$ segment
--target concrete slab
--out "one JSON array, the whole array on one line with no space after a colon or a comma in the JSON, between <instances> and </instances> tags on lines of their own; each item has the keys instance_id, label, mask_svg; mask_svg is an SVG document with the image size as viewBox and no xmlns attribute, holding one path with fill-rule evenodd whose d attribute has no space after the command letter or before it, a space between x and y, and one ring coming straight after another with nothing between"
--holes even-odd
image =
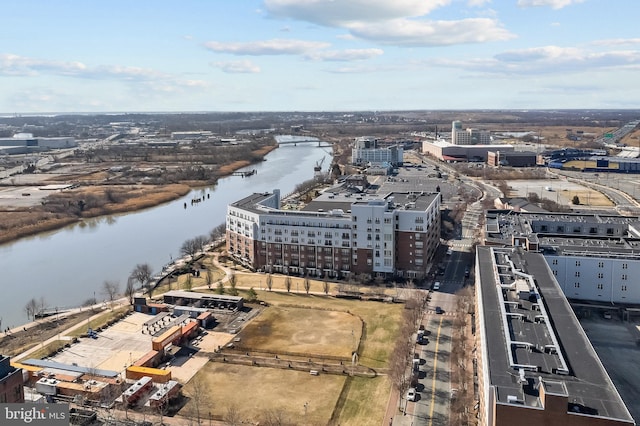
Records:
<instances>
[{"instance_id":1,"label":"concrete slab","mask_svg":"<svg viewBox=\"0 0 640 426\"><path fill-rule=\"evenodd\" d=\"M122 371L142 356L151 350L151 335L142 334L142 324L151 317L141 313L134 313L114 325L99 333L97 339L83 338L76 344L57 355L52 359L59 362L94 368L108 369L115 371Z\"/></svg>"}]
</instances>

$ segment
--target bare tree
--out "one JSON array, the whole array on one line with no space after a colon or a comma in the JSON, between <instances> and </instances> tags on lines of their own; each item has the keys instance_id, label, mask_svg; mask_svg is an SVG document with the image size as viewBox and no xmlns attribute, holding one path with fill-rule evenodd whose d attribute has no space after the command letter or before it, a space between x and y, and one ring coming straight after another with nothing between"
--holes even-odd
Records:
<instances>
[{"instance_id":1,"label":"bare tree","mask_svg":"<svg viewBox=\"0 0 640 426\"><path fill-rule=\"evenodd\" d=\"M271 409L265 412L264 412L260 419L259 425L272 426L288 426L294 423L289 422L285 415L284 411L280 409Z\"/></svg>"},{"instance_id":2,"label":"bare tree","mask_svg":"<svg viewBox=\"0 0 640 426\"><path fill-rule=\"evenodd\" d=\"M111 309L113 309L112 303L119 290L119 283L116 281L110 281L108 280L103 282L103 291L107 296L109 299L111 305Z\"/></svg>"},{"instance_id":3,"label":"bare tree","mask_svg":"<svg viewBox=\"0 0 640 426\"><path fill-rule=\"evenodd\" d=\"M287 292L290 292L292 283L291 280L291 279L288 275L284 280L284 284Z\"/></svg>"},{"instance_id":4,"label":"bare tree","mask_svg":"<svg viewBox=\"0 0 640 426\"><path fill-rule=\"evenodd\" d=\"M135 289L134 282L135 278L133 276L129 276L127 280L127 282L125 290L125 294L129 301L130 305L134 304Z\"/></svg>"},{"instance_id":5,"label":"bare tree","mask_svg":"<svg viewBox=\"0 0 640 426\"><path fill-rule=\"evenodd\" d=\"M152 276L152 270L150 265L146 263L142 264L137 264L131 273L131 275L135 280L139 282L141 287L143 288L147 286Z\"/></svg>"},{"instance_id":6,"label":"bare tree","mask_svg":"<svg viewBox=\"0 0 640 426\"><path fill-rule=\"evenodd\" d=\"M223 285L222 281L219 281L217 285L216 292L217 294L221 295L225 293L224 285Z\"/></svg>"},{"instance_id":7,"label":"bare tree","mask_svg":"<svg viewBox=\"0 0 640 426\"><path fill-rule=\"evenodd\" d=\"M198 249L198 251L203 251L205 247L209 241L208 237L204 235L202 235L194 237L194 241L196 246Z\"/></svg>"},{"instance_id":8,"label":"bare tree","mask_svg":"<svg viewBox=\"0 0 640 426\"><path fill-rule=\"evenodd\" d=\"M208 390L206 384L202 379L202 378L196 375L189 381L188 386L189 390L188 395L193 402L195 408L196 414L197 424L200 425L201 423L201 410L206 403Z\"/></svg>"},{"instance_id":9,"label":"bare tree","mask_svg":"<svg viewBox=\"0 0 640 426\"><path fill-rule=\"evenodd\" d=\"M240 414L240 411L237 405L233 404L229 405L224 416L224 421L226 425L233 426L237 426L243 423L244 421Z\"/></svg>"},{"instance_id":10,"label":"bare tree","mask_svg":"<svg viewBox=\"0 0 640 426\"><path fill-rule=\"evenodd\" d=\"M213 275L211 271L212 270L207 269L205 276L205 280L206 284L210 291L213 281Z\"/></svg>"},{"instance_id":11,"label":"bare tree","mask_svg":"<svg viewBox=\"0 0 640 426\"><path fill-rule=\"evenodd\" d=\"M329 291L329 283L325 278L323 281L323 292L326 294L324 295L328 295Z\"/></svg>"},{"instance_id":12,"label":"bare tree","mask_svg":"<svg viewBox=\"0 0 640 426\"><path fill-rule=\"evenodd\" d=\"M229 294L233 296L237 296L238 295L238 291L236 287L237 283L237 279L236 275L233 272L229 275L228 280L230 288L229 290Z\"/></svg>"},{"instance_id":13,"label":"bare tree","mask_svg":"<svg viewBox=\"0 0 640 426\"><path fill-rule=\"evenodd\" d=\"M31 298L27 303L24 308L28 318L30 318L32 321L35 320L35 316L37 312L38 308L38 303L36 299L35 298Z\"/></svg>"},{"instance_id":14,"label":"bare tree","mask_svg":"<svg viewBox=\"0 0 640 426\"><path fill-rule=\"evenodd\" d=\"M305 277L304 280L303 284L307 295L308 295L310 291L310 287L311 285L309 277Z\"/></svg>"},{"instance_id":15,"label":"bare tree","mask_svg":"<svg viewBox=\"0 0 640 426\"><path fill-rule=\"evenodd\" d=\"M180 252L182 255L189 256L192 260L195 255L200 249L200 247L199 242L194 239L188 239L183 242L183 243L180 249Z\"/></svg>"},{"instance_id":16,"label":"bare tree","mask_svg":"<svg viewBox=\"0 0 640 426\"><path fill-rule=\"evenodd\" d=\"M272 290L273 282L273 278L271 274L268 274L266 278L266 286L270 292Z\"/></svg>"},{"instance_id":17,"label":"bare tree","mask_svg":"<svg viewBox=\"0 0 640 426\"><path fill-rule=\"evenodd\" d=\"M190 274L188 274L185 281L184 285L186 290L189 291L191 290L193 286L192 275Z\"/></svg>"},{"instance_id":18,"label":"bare tree","mask_svg":"<svg viewBox=\"0 0 640 426\"><path fill-rule=\"evenodd\" d=\"M226 232L226 223L223 222L211 230L209 235L210 239L210 241L214 243L225 236Z\"/></svg>"}]
</instances>

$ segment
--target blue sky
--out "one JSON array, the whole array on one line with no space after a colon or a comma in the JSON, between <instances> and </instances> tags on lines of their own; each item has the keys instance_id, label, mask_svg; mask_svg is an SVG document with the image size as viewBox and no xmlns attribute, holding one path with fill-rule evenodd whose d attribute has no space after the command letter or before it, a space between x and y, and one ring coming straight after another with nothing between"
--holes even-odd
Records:
<instances>
[{"instance_id":1,"label":"blue sky","mask_svg":"<svg viewBox=\"0 0 640 426\"><path fill-rule=\"evenodd\" d=\"M624 108L640 108L640 33L637 28L640 5L638 0L183 0L107 0L2 0L3 22L0 26L0 113L147 111L289 111L447 109Z\"/></svg>"}]
</instances>

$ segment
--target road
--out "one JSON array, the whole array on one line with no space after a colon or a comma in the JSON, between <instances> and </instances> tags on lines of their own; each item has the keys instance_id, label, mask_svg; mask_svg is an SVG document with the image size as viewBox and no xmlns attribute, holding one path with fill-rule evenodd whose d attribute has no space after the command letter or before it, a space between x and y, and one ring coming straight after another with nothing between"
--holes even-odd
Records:
<instances>
[{"instance_id":1,"label":"road","mask_svg":"<svg viewBox=\"0 0 640 426\"><path fill-rule=\"evenodd\" d=\"M476 235L476 227L482 214L481 202L470 205L454 238L448 242L453 251L447 256L444 274L437 278L441 283L439 291L432 291L427 311L421 321L425 326L428 343L415 344L415 352L419 354L421 361L417 391L418 399L414 402L407 402L407 415L394 419L393 425L422 425L427 426L448 425L451 396L451 371L450 358L454 320L457 313L457 299L456 292L462 288L470 277L466 277L466 271L472 272L474 258L471 250L474 236ZM436 311L436 306L443 310L439 315Z\"/></svg>"}]
</instances>

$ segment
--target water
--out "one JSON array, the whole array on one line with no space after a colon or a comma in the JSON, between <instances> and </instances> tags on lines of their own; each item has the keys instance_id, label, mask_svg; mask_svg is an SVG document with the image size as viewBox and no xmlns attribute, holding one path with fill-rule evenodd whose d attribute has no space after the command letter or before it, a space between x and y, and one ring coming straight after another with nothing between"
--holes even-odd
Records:
<instances>
[{"instance_id":1,"label":"water","mask_svg":"<svg viewBox=\"0 0 640 426\"><path fill-rule=\"evenodd\" d=\"M3 295L0 299L0 314L3 329L28 322L24 307L32 297L44 299L49 307L74 307L95 296L97 300L104 300L103 283L107 280L118 281L122 293L128 277L137 263L149 263L155 273L163 266L180 255L179 250L185 240L200 235L208 235L209 231L224 221L228 204L252 193L280 189L283 195L291 192L298 183L313 177L315 164L328 154L325 148L320 148L313 144L299 144L298 146L286 145L273 151L266 157L267 161L249 166L243 170L257 169L257 174L246 178L233 176L219 180L216 186L191 191L188 195L169 203L142 211L93 219L47 234L28 238L0 246L0 285ZM205 195L205 201L191 207L190 199Z\"/></svg>"}]
</instances>

